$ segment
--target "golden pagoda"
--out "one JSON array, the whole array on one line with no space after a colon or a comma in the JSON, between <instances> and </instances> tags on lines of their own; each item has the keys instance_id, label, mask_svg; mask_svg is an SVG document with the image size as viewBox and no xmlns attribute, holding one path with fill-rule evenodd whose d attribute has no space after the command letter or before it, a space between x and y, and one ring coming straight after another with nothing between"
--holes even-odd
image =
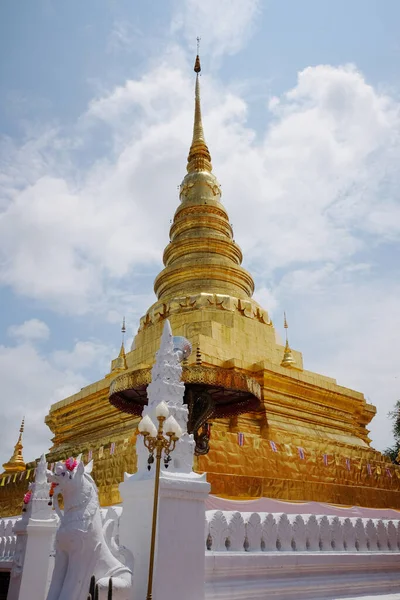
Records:
<instances>
[{"instance_id":1,"label":"golden pagoda","mask_svg":"<svg viewBox=\"0 0 400 600\"><path fill-rule=\"evenodd\" d=\"M189 408L189 428L196 441L195 470L206 473L214 495L246 499L264 496L295 501L317 501L351 505L400 508L400 469L371 447L367 426L376 412L360 393L338 385L334 379L305 370L301 353L290 348L287 334L285 347L280 343L269 315L252 297L255 285L251 276L241 265L243 253L235 242L227 212L221 201L221 186L212 171L211 157L203 131L200 96L200 59L196 57L195 107L193 136L187 162L187 172L180 187L180 200L170 231L170 242L163 253L164 268L155 279L154 288L157 299L142 318L130 352L126 352L123 341L119 357L112 361L110 374L51 407L45 422L54 434L52 447L47 457L50 462L83 452L84 459L94 458L94 473L102 505L120 502L118 487L125 471L133 473L136 467L135 448L136 425L143 406L165 319L169 319L174 336L187 337L194 351L184 360L182 378L185 383L185 399ZM10 503L4 508L0 489L0 510L11 511ZM287 333L286 314L284 324Z\"/></svg>"},{"instance_id":2,"label":"golden pagoda","mask_svg":"<svg viewBox=\"0 0 400 600\"><path fill-rule=\"evenodd\" d=\"M281 364L282 367L293 368L296 366L296 362L293 356L292 351L289 345L288 336L287 332L288 326L286 318L286 313L284 313L284 326L286 334L286 340L284 352Z\"/></svg>"},{"instance_id":3,"label":"golden pagoda","mask_svg":"<svg viewBox=\"0 0 400 600\"><path fill-rule=\"evenodd\" d=\"M23 448L22 441L22 437L24 429L24 418L22 420L19 432L19 436L12 455L8 462L3 464L4 471L1 476L8 475L19 473L25 471L26 465L23 458L22 452Z\"/></svg>"}]
</instances>

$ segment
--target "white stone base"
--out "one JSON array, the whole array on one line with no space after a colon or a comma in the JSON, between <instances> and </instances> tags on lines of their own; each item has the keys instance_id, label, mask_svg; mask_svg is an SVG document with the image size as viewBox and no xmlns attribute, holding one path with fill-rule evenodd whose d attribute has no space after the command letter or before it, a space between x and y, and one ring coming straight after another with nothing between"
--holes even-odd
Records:
<instances>
[{"instance_id":1,"label":"white stone base","mask_svg":"<svg viewBox=\"0 0 400 600\"><path fill-rule=\"evenodd\" d=\"M206 587L205 598L211 600L223 599L236 600L311 600L368 599L400 599L400 554L391 552L383 553L343 553L325 552L289 553L281 552L277 553L215 552L206 552Z\"/></svg>"},{"instance_id":2,"label":"white stone base","mask_svg":"<svg viewBox=\"0 0 400 600\"><path fill-rule=\"evenodd\" d=\"M211 485L206 482L205 475L162 473L160 481L157 533L157 544L153 588L153 600L204 600L204 573L205 551L204 529L205 521L205 501ZM141 480L133 476L119 485L123 502L123 509L120 521L120 542L132 552L134 559L133 598L139 600L146 597L149 563L149 554L152 519L154 480L147 479Z\"/></svg>"},{"instance_id":3,"label":"white stone base","mask_svg":"<svg viewBox=\"0 0 400 600\"><path fill-rule=\"evenodd\" d=\"M346 599L349 600L400 600L400 594L393 594L385 595L387 594L383 595L378 595L370 596L372 595L364 596L359 596L351 598Z\"/></svg>"}]
</instances>

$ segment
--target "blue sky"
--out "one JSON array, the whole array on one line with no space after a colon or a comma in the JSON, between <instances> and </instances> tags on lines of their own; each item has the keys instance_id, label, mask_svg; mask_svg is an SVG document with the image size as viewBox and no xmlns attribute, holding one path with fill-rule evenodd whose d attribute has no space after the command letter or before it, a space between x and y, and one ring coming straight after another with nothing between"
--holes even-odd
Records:
<instances>
[{"instance_id":1,"label":"blue sky","mask_svg":"<svg viewBox=\"0 0 400 600\"><path fill-rule=\"evenodd\" d=\"M0 233L0 371L5 432L0 441L0 461L9 458L23 414L27 417L25 458L33 458L49 446L49 432L42 422L50 404L105 374L118 348L120 319L125 313L131 339L141 316L153 301L152 282L159 269L171 219L178 203L177 186L183 177L191 132L193 88L193 61L197 35L201 35L203 113L206 136L236 236L256 281L256 298L270 312L279 331L284 308L288 314L291 344L303 353L305 368L336 377L339 383L362 391L379 410L370 430L374 445L382 450L390 439L387 413L399 397L399 372L396 348L399 328L399 244L400 224L398 163L400 158L399 3L394 1L321 1L194 0L141 2L93 0L62 2L51 0L5 0L0 6Z\"/></svg>"}]
</instances>

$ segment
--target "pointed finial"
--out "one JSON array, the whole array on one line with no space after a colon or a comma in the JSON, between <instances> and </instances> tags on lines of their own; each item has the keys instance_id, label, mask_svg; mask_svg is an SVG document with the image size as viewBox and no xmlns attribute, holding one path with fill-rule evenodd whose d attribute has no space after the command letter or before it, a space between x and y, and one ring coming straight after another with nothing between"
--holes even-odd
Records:
<instances>
[{"instance_id":1,"label":"pointed finial","mask_svg":"<svg viewBox=\"0 0 400 600\"><path fill-rule=\"evenodd\" d=\"M19 431L19 435L17 443L17 445L20 444L21 446L21 451L22 449L22 435L24 431L24 427L25 415L22 419L21 424Z\"/></svg>"},{"instance_id":2,"label":"pointed finial","mask_svg":"<svg viewBox=\"0 0 400 600\"><path fill-rule=\"evenodd\" d=\"M286 341L283 358L281 362L281 366L289 368L291 368L295 366L296 362L292 354L292 351L289 345L288 336L288 325L285 311L284 313L284 325L286 336Z\"/></svg>"},{"instance_id":3,"label":"pointed finial","mask_svg":"<svg viewBox=\"0 0 400 600\"><path fill-rule=\"evenodd\" d=\"M201 110L200 93L199 74L201 71L201 66L198 52L195 61L194 70L196 74L195 95L195 109L193 133L192 143L190 149L188 157L187 171L190 173L198 171L207 171L211 172L212 168L211 161L211 157L207 146L205 142L202 121ZM199 47L200 38L197 38L198 47L197 48L199 53Z\"/></svg>"},{"instance_id":4,"label":"pointed finial","mask_svg":"<svg viewBox=\"0 0 400 600\"><path fill-rule=\"evenodd\" d=\"M122 340L122 346L124 346L125 339L126 327L125 321L125 317L124 315L121 328Z\"/></svg>"},{"instance_id":5,"label":"pointed finial","mask_svg":"<svg viewBox=\"0 0 400 600\"><path fill-rule=\"evenodd\" d=\"M125 318L124 316L123 319L121 329L122 338L120 351L118 357L112 361L111 368L111 373L123 371L127 369L126 357L124 344L125 340L126 327Z\"/></svg>"},{"instance_id":6,"label":"pointed finial","mask_svg":"<svg viewBox=\"0 0 400 600\"><path fill-rule=\"evenodd\" d=\"M35 482L38 483L42 484L47 482L47 478L46 474L47 470L47 463L45 454L43 453L37 466L36 471Z\"/></svg>"},{"instance_id":7,"label":"pointed finial","mask_svg":"<svg viewBox=\"0 0 400 600\"><path fill-rule=\"evenodd\" d=\"M3 464L4 473L11 473L20 472L25 470L25 464L22 453L23 446L22 443L22 435L24 431L24 417L23 417L19 431L19 434L17 442L15 445L13 454L8 462Z\"/></svg>"},{"instance_id":8,"label":"pointed finial","mask_svg":"<svg viewBox=\"0 0 400 600\"><path fill-rule=\"evenodd\" d=\"M169 352L173 350L173 338L171 325L169 320L167 319L166 318L162 333L161 339L160 348L159 352Z\"/></svg>"},{"instance_id":9,"label":"pointed finial","mask_svg":"<svg viewBox=\"0 0 400 600\"><path fill-rule=\"evenodd\" d=\"M201 71L201 67L199 55L199 51L201 38L199 37L197 37L197 53L195 61L194 70L196 73L200 73Z\"/></svg>"},{"instance_id":10,"label":"pointed finial","mask_svg":"<svg viewBox=\"0 0 400 600\"><path fill-rule=\"evenodd\" d=\"M284 324L286 340L286 343L288 343L288 325L286 316L286 312L284 310Z\"/></svg>"}]
</instances>

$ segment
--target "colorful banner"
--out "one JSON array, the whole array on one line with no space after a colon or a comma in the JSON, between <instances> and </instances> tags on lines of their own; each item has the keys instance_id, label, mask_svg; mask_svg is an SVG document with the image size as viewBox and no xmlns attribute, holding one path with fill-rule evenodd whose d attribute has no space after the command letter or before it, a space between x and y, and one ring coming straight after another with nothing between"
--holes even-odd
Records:
<instances>
[{"instance_id":1,"label":"colorful banner","mask_svg":"<svg viewBox=\"0 0 400 600\"><path fill-rule=\"evenodd\" d=\"M299 457L301 460L305 460L305 452L303 448L302 447L298 447L298 451Z\"/></svg>"},{"instance_id":2,"label":"colorful banner","mask_svg":"<svg viewBox=\"0 0 400 600\"><path fill-rule=\"evenodd\" d=\"M88 451L88 455L87 459L89 463L92 459L93 455L93 451L91 449Z\"/></svg>"},{"instance_id":3,"label":"colorful banner","mask_svg":"<svg viewBox=\"0 0 400 600\"><path fill-rule=\"evenodd\" d=\"M102 445L99 449L99 459L103 458L104 452L104 448Z\"/></svg>"},{"instance_id":4,"label":"colorful banner","mask_svg":"<svg viewBox=\"0 0 400 600\"><path fill-rule=\"evenodd\" d=\"M112 442L110 446L110 455L113 455L115 452L115 442Z\"/></svg>"},{"instance_id":5,"label":"colorful banner","mask_svg":"<svg viewBox=\"0 0 400 600\"><path fill-rule=\"evenodd\" d=\"M240 432L237 433L237 437L238 445L240 446L244 446L244 433Z\"/></svg>"},{"instance_id":6,"label":"colorful banner","mask_svg":"<svg viewBox=\"0 0 400 600\"><path fill-rule=\"evenodd\" d=\"M275 442L274 441L270 441L270 445L273 452L278 452L278 450Z\"/></svg>"}]
</instances>

